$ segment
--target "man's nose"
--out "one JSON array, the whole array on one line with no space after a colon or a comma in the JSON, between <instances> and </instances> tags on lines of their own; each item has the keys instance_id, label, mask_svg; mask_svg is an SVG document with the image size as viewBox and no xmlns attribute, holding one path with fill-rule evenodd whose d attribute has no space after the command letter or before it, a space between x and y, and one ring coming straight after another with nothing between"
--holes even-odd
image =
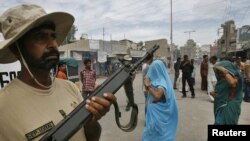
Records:
<instances>
[{"instance_id":1,"label":"man's nose","mask_svg":"<svg viewBox=\"0 0 250 141\"><path fill-rule=\"evenodd\" d=\"M48 42L47 40L48 44L48 48L58 48L58 44L56 39L50 36L49 38L48 36Z\"/></svg>"}]
</instances>

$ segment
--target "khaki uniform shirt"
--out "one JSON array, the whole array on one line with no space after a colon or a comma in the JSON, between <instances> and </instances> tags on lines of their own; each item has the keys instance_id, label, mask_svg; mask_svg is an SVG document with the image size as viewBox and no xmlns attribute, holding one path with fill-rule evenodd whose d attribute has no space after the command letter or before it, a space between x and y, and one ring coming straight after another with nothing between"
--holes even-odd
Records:
<instances>
[{"instance_id":1,"label":"khaki uniform shirt","mask_svg":"<svg viewBox=\"0 0 250 141\"><path fill-rule=\"evenodd\" d=\"M36 141L40 139L43 135L60 121L63 119L63 115L59 111L61 110L68 114L82 101L82 98L79 90L72 82L61 79L56 78L53 84L53 87L47 90L41 90L30 86L18 79L13 80L9 85L0 90L0 109L1 113L0 120L0 141L25 141L29 140ZM86 141L84 133L84 129L82 127L69 141Z\"/></svg>"}]
</instances>

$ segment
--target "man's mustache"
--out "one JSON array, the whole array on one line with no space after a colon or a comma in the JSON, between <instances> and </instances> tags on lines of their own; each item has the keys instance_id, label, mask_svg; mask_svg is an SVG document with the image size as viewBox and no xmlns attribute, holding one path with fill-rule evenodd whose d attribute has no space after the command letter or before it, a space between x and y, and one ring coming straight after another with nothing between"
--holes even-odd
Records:
<instances>
[{"instance_id":1,"label":"man's mustache","mask_svg":"<svg viewBox=\"0 0 250 141\"><path fill-rule=\"evenodd\" d=\"M55 49L53 49L49 50L49 51L44 53L42 57L45 61L47 57L54 55L56 55L59 60L59 55L60 55L59 51Z\"/></svg>"}]
</instances>

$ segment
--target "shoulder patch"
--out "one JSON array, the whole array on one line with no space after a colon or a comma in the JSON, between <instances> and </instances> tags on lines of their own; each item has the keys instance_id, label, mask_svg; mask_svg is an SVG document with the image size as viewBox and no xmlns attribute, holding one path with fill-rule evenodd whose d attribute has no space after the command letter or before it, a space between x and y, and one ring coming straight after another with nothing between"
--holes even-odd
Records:
<instances>
[{"instance_id":1,"label":"shoulder patch","mask_svg":"<svg viewBox=\"0 0 250 141\"><path fill-rule=\"evenodd\" d=\"M54 127L55 127L54 123L51 121L45 124L40 127L39 127L36 129L26 134L25 135L28 140L29 141L30 141L39 136L45 133L50 130Z\"/></svg>"}]
</instances>

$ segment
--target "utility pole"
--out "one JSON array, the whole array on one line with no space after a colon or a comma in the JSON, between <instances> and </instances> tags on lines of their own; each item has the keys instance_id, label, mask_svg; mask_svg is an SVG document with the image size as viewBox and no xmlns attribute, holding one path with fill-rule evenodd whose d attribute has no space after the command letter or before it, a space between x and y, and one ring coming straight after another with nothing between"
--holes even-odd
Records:
<instances>
[{"instance_id":1,"label":"utility pole","mask_svg":"<svg viewBox=\"0 0 250 141\"><path fill-rule=\"evenodd\" d=\"M218 39L220 35L220 33L224 33L219 30L224 29L222 28L218 28L217 31Z\"/></svg>"},{"instance_id":2,"label":"utility pole","mask_svg":"<svg viewBox=\"0 0 250 141\"><path fill-rule=\"evenodd\" d=\"M105 37L104 26L103 28L103 50L104 48L104 35Z\"/></svg>"},{"instance_id":3,"label":"utility pole","mask_svg":"<svg viewBox=\"0 0 250 141\"><path fill-rule=\"evenodd\" d=\"M111 54L113 54L112 50L113 52L112 47L112 33L110 36L110 40L111 50Z\"/></svg>"},{"instance_id":4,"label":"utility pole","mask_svg":"<svg viewBox=\"0 0 250 141\"><path fill-rule=\"evenodd\" d=\"M189 40L192 32L197 32L194 30L190 30L192 31L186 31L183 33L188 33L189 35Z\"/></svg>"},{"instance_id":5,"label":"utility pole","mask_svg":"<svg viewBox=\"0 0 250 141\"><path fill-rule=\"evenodd\" d=\"M171 9L170 15L170 19L171 23L170 24L170 69L173 62L173 50L172 46L173 42L173 35L172 37L173 33L172 35L173 30L172 25L172 0L170 0L170 11Z\"/></svg>"}]
</instances>

